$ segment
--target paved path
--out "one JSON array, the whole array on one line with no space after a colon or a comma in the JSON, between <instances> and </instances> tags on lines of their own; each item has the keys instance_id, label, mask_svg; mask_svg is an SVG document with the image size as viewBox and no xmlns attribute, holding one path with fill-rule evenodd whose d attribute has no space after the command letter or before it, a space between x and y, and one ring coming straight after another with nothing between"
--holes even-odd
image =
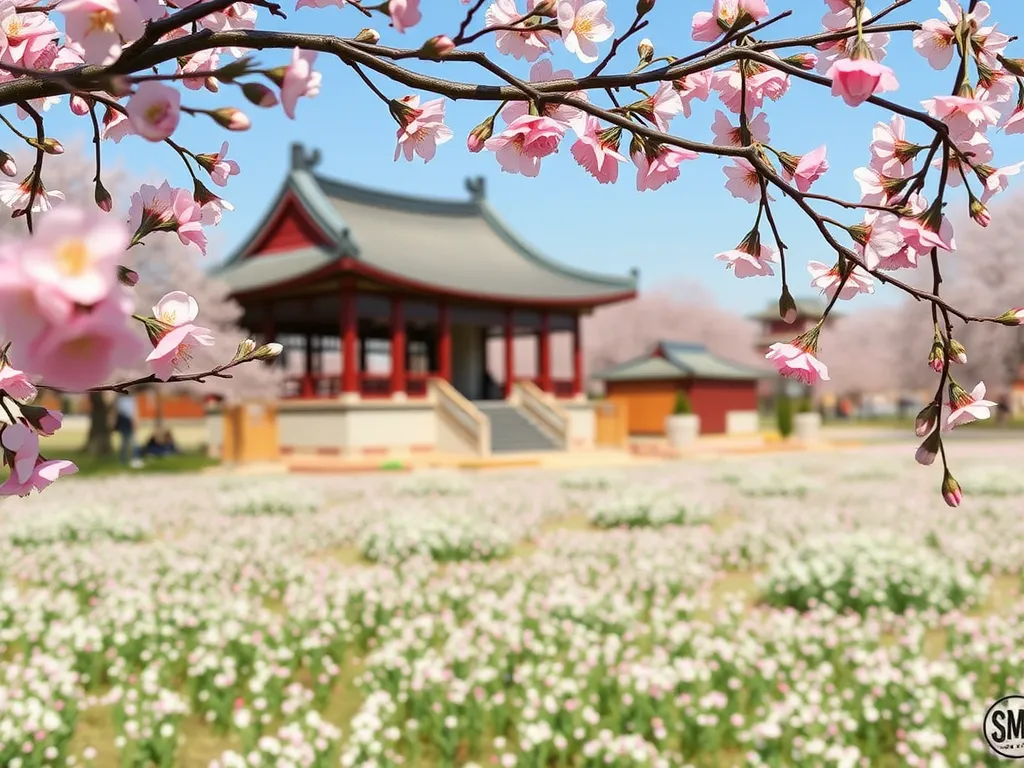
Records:
<instances>
[{"instance_id":1,"label":"paved path","mask_svg":"<svg viewBox=\"0 0 1024 768\"><path fill-rule=\"evenodd\" d=\"M822 429L822 438L833 441L857 440L865 443L890 442L919 442L920 438L916 437L911 430L888 427L858 426L829 426ZM1024 428L973 428L965 426L950 432L945 438L951 442L970 441L1009 442L1024 443Z\"/></svg>"}]
</instances>

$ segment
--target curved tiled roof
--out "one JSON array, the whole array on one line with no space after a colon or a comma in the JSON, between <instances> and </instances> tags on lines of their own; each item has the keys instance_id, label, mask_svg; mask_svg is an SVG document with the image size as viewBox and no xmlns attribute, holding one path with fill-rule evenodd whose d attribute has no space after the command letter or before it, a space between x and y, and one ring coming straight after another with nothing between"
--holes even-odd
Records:
<instances>
[{"instance_id":1,"label":"curved tiled roof","mask_svg":"<svg viewBox=\"0 0 1024 768\"><path fill-rule=\"evenodd\" d=\"M603 275L565 266L543 256L514 233L484 199L482 179L467 184L472 196L464 201L416 197L375 190L317 175L301 149L293 147L293 167L275 199L267 221L287 194L293 194L330 241L322 248L301 247L294 252L266 254L248 258L261 233L256 231L217 272L235 293L263 290L323 269L326 264L346 258L380 276L455 295L485 297L492 300L565 302L598 305L634 297L638 276L635 271L628 277ZM258 268L249 262L266 262Z\"/></svg>"},{"instance_id":2,"label":"curved tiled roof","mask_svg":"<svg viewBox=\"0 0 1024 768\"><path fill-rule=\"evenodd\" d=\"M711 353L703 345L688 343L661 341L647 354L622 363L604 371L594 374L593 378L602 381L608 381L668 380L690 378L713 380L754 380L768 377L770 372L724 359Z\"/></svg>"}]
</instances>

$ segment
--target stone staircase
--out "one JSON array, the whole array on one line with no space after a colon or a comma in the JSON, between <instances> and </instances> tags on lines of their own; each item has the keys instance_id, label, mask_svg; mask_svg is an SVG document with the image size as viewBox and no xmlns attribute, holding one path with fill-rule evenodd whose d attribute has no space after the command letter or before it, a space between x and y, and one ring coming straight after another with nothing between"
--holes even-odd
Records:
<instances>
[{"instance_id":1,"label":"stone staircase","mask_svg":"<svg viewBox=\"0 0 1024 768\"><path fill-rule=\"evenodd\" d=\"M478 401L473 404L489 419L491 427L491 453L523 453L560 450L561 446L540 428L536 422L525 414L523 410L504 401Z\"/></svg>"}]
</instances>

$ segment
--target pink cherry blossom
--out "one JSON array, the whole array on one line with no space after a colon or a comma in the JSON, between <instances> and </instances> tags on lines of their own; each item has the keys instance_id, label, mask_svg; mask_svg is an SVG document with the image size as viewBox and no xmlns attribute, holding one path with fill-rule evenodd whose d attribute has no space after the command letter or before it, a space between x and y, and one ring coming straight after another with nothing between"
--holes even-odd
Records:
<instances>
[{"instance_id":1,"label":"pink cherry blossom","mask_svg":"<svg viewBox=\"0 0 1024 768\"><path fill-rule=\"evenodd\" d=\"M691 114L691 102L695 99L701 101L706 101L710 95L713 73L709 70L692 73L674 81L673 84L680 97L684 117L689 118Z\"/></svg>"},{"instance_id":2,"label":"pink cherry blossom","mask_svg":"<svg viewBox=\"0 0 1024 768\"><path fill-rule=\"evenodd\" d=\"M830 381L827 366L816 357L812 348L808 346L799 338L789 343L775 343L770 346L765 358L772 362L778 372L785 377L793 378L807 385L813 385L821 381Z\"/></svg>"},{"instance_id":3,"label":"pink cherry blossom","mask_svg":"<svg viewBox=\"0 0 1024 768\"><path fill-rule=\"evenodd\" d=\"M829 166L825 156L827 151L826 146L822 146L798 158L793 158L797 162L783 163L783 175L786 180L794 182L798 190L802 192L807 192L813 183L828 171ZM788 158L792 156L783 156Z\"/></svg>"},{"instance_id":4,"label":"pink cherry blossom","mask_svg":"<svg viewBox=\"0 0 1024 768\"><path fill-rule=\"evenodd\" d=\"M202 229L203 207L198 204L188 190L177 188L171 188L168 182L164 182L159 188L144 184L131 196L129 214L129 225L135 233L135 238L139 239L153 231L175 231L183 245L195 245L204 255L207 241Z\"/></svg>"},{"instance_id":5,"label":"pink cherry blossom","mask_svg":"<svg viewBox=\"0 0 1024 768\"><path fill-rule=\"evenodd\" d=\"M0 6L0 29L6 37L3 55L4 61L23 67L44 69L48 66L40 61L59 34L58 28L45 13L37 12L17 13L15 3L9 2Z\"/></svg>"},{"instance_id":6,"label":"pink cherry blossom","mask_svg":"<svg viewBox=\"0 0 1024 768\"><path fill-rule=\"evenodd\" d=\"M63 415L60 411L56 411L42 407L42 414L37 417L32 423L38 434L42 437L51 437L60 429L63 419Z\"/></svg>"},{"instance_id":7,"label":"pink cherry blossom","mask_svg":"<svg viewBox=\"0 0 1024 768\"><path fill-rule=\"evenodd\" d=\"M847 105L855 107L861 104L874 94L898 89L898 81L890 68L870 58L843 58L833 64L827 75L832 81L832 95L841 97Z\"/></svg>"},{"instance_id":8,"label":"pink cherry blossom","mask_svg":"<svg viewBox=\"0 0 1024 768\"><path fill-rule=\"evenodd\" d=\"M216 49L207 49L196 53L187 58L184 62L179 62L179 72L184 75L197 72L207 72L216 70L220 65L220 52ZM180 82L187 88L191 90L198 90L208 86L210 76L201 76L197 77L183 77Z\"/></svg>"},{"instance_id":9,"label":"pink cherry blossom","mask_svg":"<svg viewBox=\"0 0 1024 768\"><path fill-rule=\"evenodd\" d=\"M535 62L541 55L550 51L550 40L557 39L557 35L550 31L529 31L537 22L535 16L522 24L524 31L501 30L494 33L496 48L502 53L517 59L524 59L528 62ZM485 16L487 27L508 26L527 15L519 12L515 0L496 0L489 7ZM527 5L528 13L532 13L537 4L537 0L528 0Z\"/></svg>"},{"instance_id":10,"label":"pink cherry blossom","mask_svg":"<svg viewBox=\"0 0 1024 768\"><path fill-rule=\"evenodd\" d=\"M26 483L31 476L39 456L39 435L23 423L15 423L3 427L0 433L0 442L4 450L5 462L11 465L12 473L18 483Z\"/></svg>"},{"instance_id":11,"label":"pink cherry blossom","mask_svg":"<svg viewBox=\"0 0 1024 768\"><path fill-rule=\"evenodd\" d=\"M720 146L744 146L739 126L733 126L725 113L720 110L716 110L712 128L714 135L713 144ZM766 113L762 112L755 117L747 121L747 125L752 141L766 144L770 142L770 128L767 121Z\"/></svg>"},{"instance_id":12,"label":"pink cherry blossom","mask_svg":"<svg viewBox=\"0 0 1024 768\"><path fill-rule=\"evenodd\" d=\"M151 141L162 141L171 136L178 126L180 118L180 93L177 89L155 81L146 81L138 85L135 92L129 100L126 109L128 119L135 133Z\"/></svg>"},{"instance_id":13,"label":"pink cherry blossom","mask_svg":"<svg viewBox=\"0 0 1024 768\"><path fill-rule=\"evenodd\" d=\"M538 176L541 159L557 152L558 146L566 131L566 126L548 117L526 115L515 120L502 132L493 136L485 142L485 149L494 152L497 160L505 172L533 177Z\"/></svg>"},{"instance_id":14,"label":"pink cherry blossom","mask_svg":"<svg viewBox=\"0 0 1024 768\"><path fill-rule=\"evenodd\" d=\"M1008 189L1010 177L1018 175L1024 166L1024 162L1019 162L1014 164L1000 168L993 168L989 166L976 166L974 170L978 178L982 180L985 186L980 201L984 204L989 202L993 196Z\"/></svg>"},{"instance_id":15,"label":"pink cherry blossom","mask_svg":"<svg viewBox=\"0 0 1024 768\"><path fill-rule=\"evenodd\" d=\"M32 343L12 345L10 353L12 363L30 375L38 376L49 385L71 390L80 391L102 384L115 370L132 366L140 359L144 348L142 338L128 324L134 305L133 296L122 286L118 286L108 297L87 312L75 313L67 323L48 326Z\"/></svg>"},{"instance_id":16,"label":"pink cherry blossom","mask_svg":"<svg viewBox=\"0 0 1024 768\"><path fill-rule=\"evenodd\" d=\"M745 159L739 158L734 160L732 165L725 166L723 170L728 178L725 187L733 196L751 203L760 201L762 193L759 174L753 165ZM773 199L769 194L769 200Z\"/></svg>"},{"instance_id":17,"label":"pink cherry blossom","mask_svg":"<svg viewBox=\"0 0 1024 768\"><path fill-rule=\"evenodd\" d=\"M918 252L925 252L935 248L947 251L956 251L956 246L952 224L936 205L915 216L904 217L900 219L900 231L907 245Z\"/></svg>"},{"instance_id":18,"label":"pink cherry blossom","mask_svg":"<svg viewBox=\"0 0 1024 768\"><path fill-rule=\"evenodd\" d=\"M388 9L392 23L396 31L403 33L408 29L420 23L422 19L422 15L419 8L419 0L389 0L388 5Z\"/></svg>"},{"instance_id":19,"label":"pink cherry blossom","mask_svg":"<svg viewBox=\"0 0 1024 768\"><path fill-rule=\"evenodd\" d=\"M46 217L46 225L22 246L21 265L24 273L38 291L43 291L48 297L45 304L52 322L65 322L73 313L76 305L91 306L103 300L117 284L117 266L131 238L125 224L93 207L85 208L67 206L54 211Z\"/></svg>"},{"instance_id":20,"label":"pink cherry blossom","mask_svg":"<svg viewBox=\"0 0 1024 768\"><path fill-rule=\"evenodd\" d=\"M198 304L194 298L182 291L174 291L165 295L153 308L154 317L169 328L156 339L154 348L146 359L150 364L156 377L165 382L175 373L186 370L192 358L193 350L196 346L211 346L215 342L209 329L194 325L199 309Z\"/></svg>"},{"instance_id":21,"label":"pink cherry blossom","mask_svg":"<svg viewBox=\"0 0 1024 768\"><path fill-rule=\"evenodd\" d=\"M245 2L235 2L222 11L210 13L202 17L199 21L200 26L215 32L255 29L257 13L255 6ZM244 49L230 47L225 49L238 59L245 53ZM191 2L182 4L192 5Z\"/></svg>"},{"instance_id":22,"label":"pink cherry blossom","mask_svg":"<svg viewBox=\"0 0 1024 768\"><path fill-rule=\"evenodd\" d=\"M906 245L899 227L899 218L891 213L871 210L866 213L863 223L851 231L858 245L858 250L868 270L882 269L887 260L897 255Z\"/></svg>"},{"instance_id":23,"label":"pink cherry blossom","mask_svg":"<svg viewBox=\"0 0 1024 768\"><path fill-rule=\"evenodd\" d=\"M913 46L916 51L926 58L932 68L938 70L944 69L951 63L955 49L955 35L953 27L947 22L935 19L930 19L922 22L922 28L913 33Z\"/></svg>"},{"instance_id":24,"label":"pink cherry blossom","mask_svg":"<svg viewBox=\"0 0 1024 768\"><path fill-rule=\"evenodd\" d=\"M239 174L240 168L236 161L226 159L229 145L225 140L218 153L198 155L197 158L200 164L210 175L212 181L219 186L226 186L228 179L232 176Z\"/></svg>"},{"instance_id":25,"label":"pink cherry blossom","mask_svg":"<svg viewBox=\"0 0 1024 768\"><path fill-rule=\"evenodd\" d=\"M589 114L573 122L572 126L579 139L570 147L570 152L579 164L583 168L601 183L614 183L618 180L619 164L628 159L619 153L618 147L621 128L603 129L598 119Z\"/></svg>"},{"instance_id":26,"label":"pink cherry blossom","mask_svg":"<svg viewBox=\"0 0 1024 768\"><path fill-rule=\"evenodd\" d=\"M715 259L726 263L726 268L731 269L737 278L764 276L774 276L771 264L777 262L777 255L774 249L762 244L757 231L750 233L735 249L716 254Z\"/></svg>"},{"instance_id":27,"label":"pink cherry blossom","mask_svg":"<svg viewBox=\"0 0 1024 768\"><path fill-rule=\"evenodd\" d=\"M569 70L554 70L550 59L545 58L538 61L531 67L530 76L530 82L537 83L565 79L572 79L573 73ZM580 110L571 106L559 104L543 104L541 114L567 125L580 115ZM508 125L521 117L529 114L529 104L525 101L513 101L501 110L501 117ZM586 92L580 91L569 93L571 97L585 101L589 101Z\"/></svg>"},{"instance_id":28,"label":"pink cherry blossom","mask_svg":"<svg viewBox=\"0 0 1024 768\"><path fill-rule=\"evenodd\" d=\"M584 63L592 63L597 61L599 53L598 44L606 41L614 35L614 27L607 17L607 3L603 0L560 0L557 7L557 20L566 49L577 56Z\"/></svg>"},{"instance_id":29,"label":"pink cherry blossom","mask_svg":"<svg viewBox=\"0 0 1024 768\"><path fill-rule=\"evenodd\" d=\"M693 151L668 145L662 145L653 152L639 151L632 153L632 159L637 168L637 177L636 184L638 191L656 190L661 188L664 184L677 180L681 174L680 166L683 161L698 159L699 155Z\"/></svg>"},{"instance_id":30,"label":"pink cherry blossom","mask_svg":"<svg viewBox=\"0 0 1024 768\"><path fill-rule=\"evenodd\" d=\"M878 62L884 61L886 57L885 47L890 41L889 33L876 33L865 31L860 45L856 34L847 38L819 44L815 47L823 54L816 63L816 69L822 74L827 74L833 65L842 59L855 58L862 54L858 49L865 46L871 57ZM823 18L822 23L827 31L842 31L854 29L857 24L852 5L848 4L839 10L834 11ZM870 20L872 14L865 8L860 8L860 15L863 22Z\"/></svg>"},{"instance_id":31,"label":"pink cherry blossom","mask_svg":"<svg viewBox=\"0 0 1024 768\"><path fill-rule=\"evenodd\" d=\"M905 183L902 179L890 177L871 167L861 167L854 170L854 177L861 189L861 202L870 205L888 205L901 196Z\"/></svg>"},{"instance_id":32,"label":"pink cherry blossom","mask_svg":"<svg viewBox=\"0 0 1024 768\"><path fill-rule=\"evenodd\" d=\"M714 0L711 12L699 11L693 17L691 24L691 36L693 40L703 42L712 42L720 37L733 26L742 14L744 23L759 20L768 14L768 8L764 0Z\"/></svg>"},{"instance_id":33,"label":"pink cherry blossom","mask_svg":"<svg viewBox=\"0 0 1024 768\"><path fill-rule=\"evenodd\" d=\"M838 300L850 300L861 293L866 294L874 294L874 279L859 266L854 265L841 289L839 287L842 282L842 274L838 264L830 266L816 261L810 261L807 266L812 278L811 283L812 287L818 288L830 301L838 293Z\"/></svg>"},{"instance_id":34,"label":"pink cherry blossom","mask_svg":"<svg viewBox=\"0 0 1024 768\"><path fill-rule=\"evenodd\" d=\"M51 210L55 205L66 200L63 192L56 190L47 190L41 182L35 180L35 174L31 173L20 182L0 180L0 203L16 211L28 209L30 199L32 203L31 208L32 213L44 213ZM35 187L35 195L31 194Z\"/></svg>"},{"instance_id":35,"label":"pink cherry blossom","mask_svg":"<svg viewBox=\"0 0 1024 768\"><path fill-rule=\"evenodd\" d=\"M0 485L0 496L28 496L33 490L41 491L56 481L59 477L76 473L78 469L74 463L66 460L45 460L40 457L37 461L29 478L24 482L19 482L16 476L12 473L4 483Z\"/></svg>"},{"instance_id":36,"label":"pink cherry blossom","mask_svg":"<svg viewBox=\"0 0 1024 768\"><path fill-rule=\"evenodd\" d=\"M64 0L57 6L64 16L66 34L70 41L81 48L84 61L89 64L104 65L111 64L120 57L123 41L131 42L143 34L145 22L136 0Z\"/></svg>"},{"instance_id":37,"label":"pink cherry blossom","mask_svg":"<svg viewBox=\"0 0 1024 768\"><path fill-rule=\"evenodd\" d=\"M397 144L395 152L395 161L403 154L406 160L412 161L417 154L427 163L435 156L437 146L454 138L454 132L444 123L445 115L445 98L440 98L425 102L420 105L418 96L412 96L402 101L411 109L410 118L404 125L400 125L397 131Z\"/></svg>"},{"instance_id":38,"label":"pink cherry blossom","mask_svg":"<svg viewBox=\"0 0 1024 768\"><path fill-rule=\"evenodd\" d=\"M986 389L984 382L979 382L970 394L954 383L950 384L949 412L946 421L947 427L951 429L978 420L988 419L991 415L992 409L998 407L997 403L985 399Z\"/></svg>"},{"instance_id":39,"label":"pink cherry blossom","mask_svg":"<svg viewBox=\"0 0 1024 768\"><path fill-rule=\"evenodd\" d=\"M914 146L906 141L906 123L902 116L894 115L888 124L879 122L873 130L871 143L869 148L871 155L870 167L881 174L894 178L905 178L913 172L911 154Z\"/></svg>"},{"instance_id":40,"label":"pink cherry blossom","mask_svg":"<svg viewBox=\"0 0 1024 768\"><path fill-rule=\"evenodd\" d=\"M133 134L134 132L128 117L123 112L107 107L104 114L101 131L101 137L105 140L110 140L118 144L124 136Z\"/></svg>"},{"instance_id":41,"label":"pink cherry blossom","mask_svg":"<svg viewBox=\"0 0 1024 768\"><path fill-rule=\"evenodd\" d=\"M7 364L3 364L0 368L0 389L15 400L26 404L31 402L37 397L37 389L25 373Z\"/></svg>"},{"instance_id":42,"label":"pink cherry blossom","mask_svg":"<svg viewBox=\"0 0 1024 768\"><path fill-rule=\"evenodd\" d=\"M990 103L981 100L975 97L953 96L938 96L921 102L928 114L947 123L952 124L959 120L965 121L975 129L985 130L984 128L998 124L1001 118L999 111Z\"/></svg>"},{"instance_id":43,"label":"pink cherry blossom","mask_svg":"<svg viewBox=\"0 0 1024 768\"><path fill-rule=\"evenodd\" d=\"M756 63L758 71L746 77L746 95L744 96L741 87L743 79L737 66L714 72L711 81L711 88L717 91L722 102L731 112L738 113L744 106L749 116L754 110L763 106L765 98L776 100L782 97L788 89L790 81L787 73Z\"/></svg>"},{"instance_id":44,"label":"pink cherry blossom","mask_svg":"<svg viewBox=\"0 0 1024 768\"><path fill-rule=\"evenodd\" d=\"M312 67L318 54L313 51L305 51L295 47L292 53L292 59L285 72L281 87L281 104L286 115L291 119L295 119L295 108L300 97L313 98L319 94L322 78L321 73L314 71Z\"/></svg>"}]
</instances>

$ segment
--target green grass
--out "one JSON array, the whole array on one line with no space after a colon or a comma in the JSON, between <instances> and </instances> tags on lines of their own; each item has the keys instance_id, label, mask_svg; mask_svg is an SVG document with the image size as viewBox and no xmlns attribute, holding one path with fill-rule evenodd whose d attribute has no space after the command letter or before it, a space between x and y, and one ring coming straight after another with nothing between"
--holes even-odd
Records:
<instances>
[{"instance_id":1,"label":"green grass","mask_svg":"<svg viewBox=\"0 0 1024 768\"><path fill-rule=\"evenodd\" d=\"M186 452L179 455L146 460L141 468L135 469L121 465L117 454L101 458L85 454L80 451L70 451L55 449L44 443L41 450L47 458L71 460L80 468L76 476L90 477L123 474L171 474L196 472L209 467L216 466L219 462L199 452ZM0 468L0 480L6 479L9 473L8 468Z\"/></svg>"}]
</instances>

